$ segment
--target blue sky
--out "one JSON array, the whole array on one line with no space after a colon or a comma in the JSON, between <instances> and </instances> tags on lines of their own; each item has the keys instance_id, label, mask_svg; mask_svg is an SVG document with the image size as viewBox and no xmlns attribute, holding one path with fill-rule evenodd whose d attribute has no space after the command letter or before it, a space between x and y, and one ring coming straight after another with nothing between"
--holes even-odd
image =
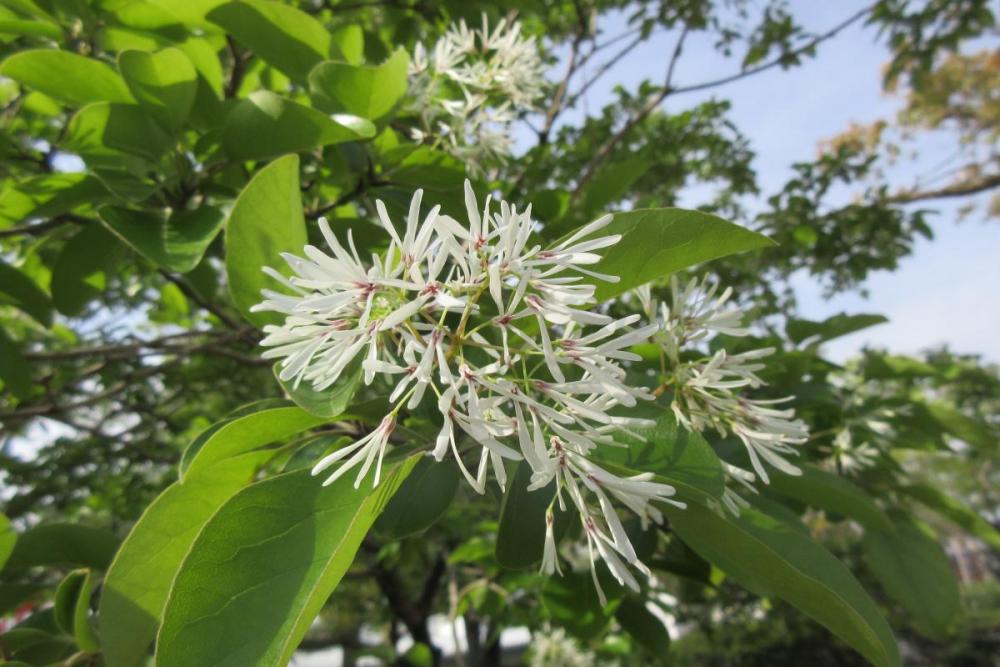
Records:
<instances>
[{"instance_id":1,"label":"blue sky","mask_svg":"<svg viewBox=\"0 0 1000 667\"><path fill-rule=\"evenodd\" d=\"M819 319L841 311L883 313L891 322L829 343L826 352L832 359L843 360L866 345L884 347L899 353L912 353L945 343L957 352L980 353L990 360L1000 362L1000 301L995 294L1000 285L1000 225L977 213L958 223L956 206L936 201L929 206L941 211L931 218L935 240L918 242L913 254L902 261L898 271L873 274L865 284L869 299L854 292L823 300L820 287L807 276L797 276L794 282L804 316ZM877 43L875 29L855 25L821 46L816 57L800 68L784 71L777 68L717 89L668 97L664 108L677 112L717 95L732 101L731 118L751 142L764 197L778 189L787 179L793 162L814 159L819 141L844 131L851 122L866 123L892 114L900 102L881 92L880 69L887 59L886 46ZM644 79L660 82L677 35L661 32L628 56L588 93L587 105L593 114L611 99L611 90L617 83L633 89ZM716 54L709 39L689 39L673 80L678 87L732 74L740 64ZM866 5L858 0L827 2L792 0L791 7L798 19L812 32L823 33ZM935 137L918 144L927 165L949 148L946 137ZM625 22L616 18L605 27L609 37L619 33ZM897 170L898 185L908 184L906 164ZM681 204L696 206L699 193L690 192ZM842 193L846 204L852 193L846 190ZM552 76L563 72L559 65Z\"/></svg>"}]
</instances>

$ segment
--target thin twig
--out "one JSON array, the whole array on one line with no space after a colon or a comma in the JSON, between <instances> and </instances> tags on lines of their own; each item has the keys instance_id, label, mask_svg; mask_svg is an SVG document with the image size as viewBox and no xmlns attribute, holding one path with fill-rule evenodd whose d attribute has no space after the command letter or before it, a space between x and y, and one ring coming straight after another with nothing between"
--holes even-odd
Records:
<instances>
[{"instance_id":1,"label":"thin twig","mask_svg":"<svg viewBox=\"0 0 1000 667\"><path fill-rule=\"evenodd\" d=\"M826 32L816 37L805 45L791 52L777 57L767 63L728 76L698 84L679 87L672 90L670 94L677 94L702 90L719 86L738 80L749 77L781 65L786 62L787 58L801 55L813 49L821 43L830 39L869 14L876 5L872 4L860 10Z\"/></svg>"},{"instance_id":2,"label":"thin twig","mask_svg":"<svg viewBox=\"0 0 1000 667\"><path fill-rule=\"evenodd\" d=\"M788 58L804 54L812 50L821 43L830 39L869 14L876 5L872 4L855 13L826 32L817 36L801 47L761 65L723 78L692 85L674 88L670 85L678 58L683 47L683 42L687 32L687 26L681 35L669 64L665 84L658 92L650 96L646 103L627 121L623 127L600 146L582 172L572 196L574 201L579 197L580 193L612 151L631 131L670 95L707 89L752 76L783 64Z\"/></svg>"}]
</instances>

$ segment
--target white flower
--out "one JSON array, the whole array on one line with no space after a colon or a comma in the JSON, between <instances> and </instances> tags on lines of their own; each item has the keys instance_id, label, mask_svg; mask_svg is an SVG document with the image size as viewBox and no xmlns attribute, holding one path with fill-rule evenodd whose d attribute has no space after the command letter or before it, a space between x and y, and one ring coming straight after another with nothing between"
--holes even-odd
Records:
<instances>
[{"instance_id":1,"label":"white flower","mask_svg":"<svg viewBox=\"0 0 1000 667\"><path fill-rule=\"evenodd\" d=\"M388 440L396 425L395 416L389 415L384 418L378 428L356 442L341 448L321 459L312 469L312 474L317 475L343 459L348 459L338 467L336 471L323 482L324 486L330 485L344 474L359 464L363 463L353 486L358 488L374 462L375 468L373 487L379 483L382 461Z\"/></svg>"},{"instance_id":2,"label":"white flower","mask_svg":"<svg viewBox=\"0 0 1000 667\"><path fill-rule=\"evenodd\" d=\"M336 465L326 484L357 468L356 487L374 467L375 485L401 409L414 410L431 394L443 421L431 451L437 461L452 456L472 489L483 494L490 473L502 490L507 486L505 461L524 459L532 470L530 491L555 481L559 508L578 511L584 526L595 584L597 559L603 560L621 585L639 588L632 570L648 574L627 537L617 511L624 507L646 523L663 521L657 504L673 502L674 487L654 481L649 473L620 478L601 467L595 456L601 448L617 445L616 438L650 422L618 415L617 410L654 397L647 389L629 382L624 364L640 360L629 348L657 333L658 325L638 326L639 315L616 319L596 309L594 280L617 280L588 269L600 260L599 252L620 240L618 234L598 235L612 219L605 215L554 246L544 248L536 239L531 210L488 198L482 207L466 182L466 220L463 224L434 208L421 217L422 192L414 194L404 227L395 225L382 201L376 202L377 216L387 235L388 249L362 262L349 234L346 250L324 220L319 225L332 255L307 245L304 257L285 256L294 274L287 279L269 270L292 294L267 293L257 309L284 313L285 323L265 328L265 357L280 359L280 379L326 389L357 363L367 385L388 380L390 409L376 429L318 461L312 472L317 475ZM542 571L560 572L552 507L547 518ZM735 357L730 372L742 382L752 381L755 357ZM502 41L509 38L497 31L483 39ZM466 442L479 446L467 452Z\"/></svg>"},{"instance_id":3,"label":"white flower","mask_svg":"<svg viewBox=\"0 0 1000 667\"><path fill-rule=\"evenodd\" d=\"M474 173L479 173L490 163L502 161L511 153L513 142L509 127L518 114L535 110L545 84L544 67L536 41L522 36L520 24L502 19L491 31L484 14L481 30L471 30L463 21L450 27L429 51L421 43L416 46L411 60L410 109L419 119L420 125L410 136L420 141L442 140L437 145L466 163Z\"/></svg>"},{"instance_id":4,"label":"white flower","mask_svg":"<svg viewBox=\"0 0 1000 667\"><path fill-rule=\"evenodd\" d=\"M855 475L861 471L874 466L881 451L867 442L854 443L852 432L849 428L842 428L835 437L830 448L832 457L831 461L832 467L846 475ZM889 433L892 428L885 424Z\"/></svg>"},{"instance_id":5,"label":"white flower","mask_svg":"<svg viewBox=\"0 0 1000 667\"><path fill-rule=\"evenodd\" d=\"M802 472L786 459L799 453L796 447L808 440L808 430L803 421L794 419L794 410L774 407L793 399L789 397L768 400L748 398L741 392L765 385L758 373L766 367L763 360L774 353L774 348L762 348L731 355L723 348L710 355L699 359L682 358L681 352L716 334L744 337L750 333L742 324L742 314L739 309L725 306L733 293L727 288L717 295L719 285L693 279L682 287L676 278L671 278L671 305L659 304L660 330L654 337L672 367L665 385L673 390L672 410L680 424L692 431L716 430L722 437L732 432L744 444L754 472L741 471L766 483L770 480L764 462L786 474L797 475ZM657 304L649 290L644 290L637 294L646 314L656 314ZM739 503L735 494L728 491L724 503L735 511Z\"/></svg>"}]
</instances>

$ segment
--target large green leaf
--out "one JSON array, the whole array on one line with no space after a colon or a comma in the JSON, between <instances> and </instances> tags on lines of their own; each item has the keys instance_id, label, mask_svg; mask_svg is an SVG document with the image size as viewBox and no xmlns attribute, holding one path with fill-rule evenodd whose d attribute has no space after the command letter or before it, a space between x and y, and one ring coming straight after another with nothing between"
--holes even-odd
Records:
<instances>
[{"instance_id":1,"label":"large green leaf","mask_svg":"<svg viewBox=\"0 0 1000 667\"><path fill-rule=\"evenodd\" d=\"M818 343L833 339L880 324L888 322L888 318L878 314L859 314L849 315L845 313L840 313L821 321L814 321L802 319L790 319L786 326L786 332L792 341L798 343L815 336Z\"/></svg>"},{"instance_id":2,"label":"large green leaf","mask_svg":"<svg viewBox=\"0 0 1000 667\"><path fill-rule=\"evenodd\" d=\"M21 224L34 218L46 218L68 212L82 205L99 203L108 197L108 192L98 179L83 173L55 173L36 176L18 183L8 182L0 196L0 229L16 224Z\"/></svg>"},{"instance_id":3,"label":"large green leaf","mask_svg":"<svg viewBox=\"0 0 1000 667\"><path fill-rule=\"evenodd\" d=\"M293 6L272 0L241 0L220 5L208 13L208 19L218 25L261 58L298 82L305 83L309 72L316 64L329 57L331 50L331 34L319 21Z\"/></svg>"},{"instance_id":4,"label":"large green leaf","mask_svg":"<svg viewBox=\"0 0 1000 667\"><path fill-rule=\"evenodd\" d=\"M229 420L200 443L193 452L191 447L184 454L181 464L181 474L183 478L223 460L246 453L271 443L283 440L327 421L295 406L286 406L265 409Z\"/></svg>"},{"instance_id":5,"label":"large green leaf","mask_svg":"<svg viewBox=\"0 0 1000 667\"><path fill-rule=\"evenodd\" d=\"M973 510L935 488L927 485L916 484L898 488L900 491L916 499L930 509L938 513L991 546L1000 553L1000 532L991 524Z\"/></svg>"},{"instance_id":6,"label":"large green leaf","mask_svg":"<svg viewBox=\"0 0 1000 667\"><path fill-rule=\"evenodd\" d=\"M679 427L672 413L663 411L654 426L632 429L644 439L642 440L624 434L616 438L625 447L603 448L595 452L596 461L601 464L612 464L627 469L623 474L655 473L660 481L674 485L682 497L696 497L704 500L721 498L725 487L725 480L721 462L712 448L701 435Z\"/></svg>"},{"instance_id":7,"label":"large green leaf","mask_svg":"<svg viewBox=\"0 0 1000 667\"><path fill-rule=\"evenodd\" d=\"M375 525L375 530L383 537L394 540L403 538L424 531L436 522L449 507L457 491L459 483L459 472L456 465L450 460L439 463L429 456L422 456L418 461L412 471L387 506Z\"/></svg>"},{"instance_id":8,"label":"large green leaf","mask_svg":"<svg viewBox=\"0 0 1000 667\"><path fill-rule=\"evenodd\" d=\"M55 99L76 107L95 102L129 102L132 98L126 85L115 71L108 65L95 59L56 49L39 49L15 53L0 64L0 74L15 80L28 88L39 91Z\"/></svg>"},{"instance_id":9,"label":"large green leaf","mask_svg":"<svg viewBox=\"0 0 1000 667\"><path fill-rule=\"evenodd\" d=\"M614 220L596 234L603 235L622 234L619 242L603 251L603 259L591 268L596 271L617 276L621 279L616 283L598 281L596 295L597 300L609 299L656 279L703 262L732 254L775 245L767 237L724 220L716 216L698 211L672 208L658 209L641 209L615 215Z\"/></svg>"},{"instance_id":10,"label":"large green leaf","mask_svg":"<svg viewBox=\"0 0 1000 667\"><path fill-rule=\"evenodd\" d=\"M409 58L405 50L399 48L383 64L376 66L360 66L331 61L322 63L314 68L309 76L310 87L317 106L331 112L345 112L376 122L380 121L390 114L407 91L407 78Z\"/></svg>"},{"instance_id":11,"label":"large green leaf","mask_svg":"<svg viewBox=\"0 0 1000 667\"><path fill-rule=\"evenodd\" d=\"M52 303L49 297L32 279L22 272L0 260L0 303L7 303L22 310L44 326L50 326L52 319Z\"/></svg>"},{"instance_id":12,"label":"large green leaf","mask_svg":"<svg viewBox=\"0 0 1000 667\"><path fill-rule=\"evenodd\" d=\"M101 225L92 222L68 241L60 253L53 268L51 283L52 300L57 310L64 315L73 316L81 314L89 302L107 287L108 279L125 255L125 248L111 232Z\"/></svg>"},{"instance_id":13,"label":"large green leaf","mask_svg":"<svg viewBox=\"0 0 1000 667\"><path fill-rule=\"evenodd\" d=\"M107 568L118 546L118 541L113 534L105 530L87 526L65 523L51 523L38 526L21 534L4 568L5 573L35 566L52 566L71 565L103 570Z\"/></svg>"},{"instance_id":14,"label":"large green leaf","mask_svg":"<svg viewBox=\"0 0 1000 667\"><path fill-rule=\"evenodd\" d=\"M187 273L197 266L206 250L223 226L224 216L220 210L210 206L203 206L195 210L177 212L168 219L145 212L116 207L106 206L100 209L101 219L109 229L148 260L160 267L181 273Z\"/></svg>"},{"instance_id":15,"label":"large green leaf","mask_svg":"<svg viewBox=\"0 0 1000 667\"><path fill-rule=\"evenodd\" d=\"M154 53L128 49L118 55L118 64L121 74L135 99L169 128L180 128L188 118L197 90L197 71L185 52L176 47L170 47Z\"/></svg>"},{"instance_id":16,"label":"large green leaf","mask_svg":"<svg viewBox=\"0 0 1000 667\"><path fill-rule=\"evenodd\" d=\"M68 149L81 155L90 166L115 166L121 161L122 153L155 162L172 147L173 141L146 110L138 105L117 103L97 102L83 107L73 117L68 126L65 144Z\"/></svg>"},{"instance_id":17,"label":"large green leaf","mask_svg":"<svg viewBox=\"0 0 1000 667\"><path fill-rule=\"evenodd\" d=\"M285 153L308 151L325 145L370 138L375 135L375 128L369 121L355 116L340 114L331 116L268 91L261 90L254 93L234 106L226 118L223 133L223 143L227 153L235 159L262 159Z\"/></svg>"},{"instance_id":18,"label":"large green leaf","mask_svg":"<svg viewBox=\"0 0 1000 667\"><path fill-rule=\"evenodd\" d=\"M960 611L960 592L947 555L935 539L905 517L897 515L895 519L895 530L891 532L866 531L862 544L866 562L887 593L904 607L918 629L932 637L944 637L955 621Z\"/></svg>"},{"instance_id":19,"label":"large green leaf","mask_svg":"<svg viewBox=\"0 0 1000 667\"><path fill-rule=\"evenodd\" d=\"M189 667L196 664L216 667L285 666L316 616L350 566L365 534L417 461L415 456L401 462L386 463L382 481L374 490L366 483L356 490L349 475L325 487L306 470L282 474L251 485L226 502L204 527L181 566L172 588L157 641L157 666L162 667Z\"/></svg>"},{"instance_id":20,"label":"large green leaf","mask_svg":"<svg viewBox=\"0 0 1000 667\"><path fill-rule=\"evenodd\" d=\"M801 501L815 508L827 510L851 517L867 527L887 531L892 531L892 524L887 515L877 506L872 498L858 486L841 476L807 465L799 465L802 472L801 476L775 475L768 488L781 495Z\"/></svg>"},{"instance_id":21,"label":"large green leaf","mask_svg":"<svg viewBox=\"0 0 1000 667\"><path fill-rule=\"evenodd\" d=\"M307 239L299 187L299 160L297 155L289 155L276 160L256 174L239 196L226 223L226 269L233 301L249 321L259 326L269 323L281 322L283 318L271 313L251 313L249 308L262 301L261 290L267 288L280 292L286 290L281 284L264 273L262 267L269 266L284 273L288 267L280 253L285 252L301 255Z\"/></svg>"},{"instance_id":22,"label":"large green leaf","mask_svg":"<svg viewBox=\"0 0 1000 667\"><path fill-rule=\"evenodd\" d=\"M829 629L878 667L889 667L900 664L898 649L889 627L876 605L846 567L820 545L782 522L755 509L745 509L737 519L718 514L699 502L689 502L686 509L665 508L675 533L697 553L720 568L735 580L757 592L779 597Z\"/></svg>"},{"instance_id":23,"label":"large green leaf","mask_svg":"<svg viewBox=\"0 0 1000 667\"><path fill-rule=\"evenodd\" d=\"M200 530L220 506L237 491L251 481L254 472L268 453L252 452L222 461L171 485L149 506L124 541L109 570L103 586L100 607L100 633L105 659L110 667L134 667L144 659L162 618L170 586L183 559Z\"/></svg>"}]
</instances>

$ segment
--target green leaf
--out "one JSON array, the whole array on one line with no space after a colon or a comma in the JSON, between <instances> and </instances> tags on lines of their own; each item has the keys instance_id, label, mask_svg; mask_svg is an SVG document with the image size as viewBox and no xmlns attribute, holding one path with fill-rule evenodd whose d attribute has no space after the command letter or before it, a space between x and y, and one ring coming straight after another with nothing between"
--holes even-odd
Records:
<instances>
[{"instance_id":1,"label":"green leaf","mask_svg":"<svg viewBox=\"0 0 1000 667\"><path fill-rule=\"evenodd\" d=\"M227 153L235 159L245 160L266 158L285 153L308 151L326 145L370 138L375 135L375 127L368 121L354 116L339 114L331 116L268 91L261 90L254 93L234 106L226 118L223 133L223 143Z\"/></svg>"},{"instance_id":2,"label":"green leaf","mask_svg":"<svg viewBox=\"0 0 1000 667\"><path fill-rule=\"evenodd\" d=\"M241 0L220 5L208 13L207 18L233 36L262 59L301 84L306 82L309 72L317 63L329 57L331 50L331 35L321 23L301 10L281 2L266 0Z\"/></svg>"},{"instance_id":3,"label":"green leaf","mask_svg":"<svg viewBox=\"0 0 1000 667\"><path fill-rule=\"evenodd\" d=\"M809 465L798 465L802 472L801 476L775 475L768 488L783 496L799 500L813 507L849 516L869 528L886 531L892 531L892 523L884 512L877 506L872 498L858 486L843 477Z\"/></svg>"},{"instance_id":4,"label":"green leaf","mask_svg":"<svg viewBox=\"0 0 1000 667\"><path fill-rule=\"evenodd\" d=\"M724 220L716 216L698 211L672 208L658 209L641 209L615 215L613 221L596 234L603 235L622 234L620 241L603 252L602 260L590 268L598 272L618 276L621 280L616 283L598 281L596 295L598 301L609 299L656 279L703 262L733 254L775 245L767 237Z\"/></svg>"},{"instance_id":5,"label":"green leaf","mask_svg":"<svg viewBox=\"0 0 1000 667\"><path fill-rule=\"evenodd\" d=\"M353 488L353 480L346 476L326 488L306 470L282 474L251 485L226 502L209 521L195 541L174 581L157 641L157 666L162 667L188 667L192 665L212 665L216 667L285 666L316 616L350 566L366 532L417 461L415 456L405 461L385 464L383 479L374 491L366 483L359 489Z\"/></svg>"},{"instance_id":6,"label":"green leaf","mask_svg":"<svg viewBox=\"0 0 1000 667\"><path fill-rule=\"evenodd\" d=\"M17 540L17 534L12 527L8 518L4 515L0 513L0 571L2 571L6 562L13 550ZM5 613L0 609L0 615Z\"/></svg>"},{"instance_id":7,"label":"green leaf","mask_svg":"<svg viewBox=\"0 0 1000 667\"><path fill-rule=\"evenodd\" d=\"M407 91L407 80L409 57L405 50L399 48L385 62L377 66L361 66L329 61L316 66L309 75L310 88L318 106L326 111L348 113L376 122L382 121L391 113Z\"/></svg>"},{"instance_id":8,"label":"green leaf","mask_svg":"<svg viewBox=\"0 0 1000 667\"><path fill-rule=\"evenodd\" d=\"M11 629L3 634L4 653L6 658L12 659L3 663L4 667L35 665L43 665L64 664L61 662L74 652L75 647L71 639L67 637L54 634L38 628L20 626Z\"/></svg>"},{"instance_id":9,"label":"green leaf","mask_svg":"<svg viewBox=\"0 0 1000 667\"><path fill-rule=\"evenodd\" d=\"M866 562L887 593L904 607L920 631L932 637L943 638L956 620L960 610L960 596L958 586L947 555L935 539L929 536L919 527L901 515L896 515L894 532L866 531L862 544Z\"/></svg>"},{"instance_id":10,"label":"green leaf","mask_svg":"<svg viewBox=\"0 0 1000 667\"><path fill-rule=\"evenodd\" d=\"M327 421L294 406L286 406L265 409L230 420L209 435L194 452L186 451L181 464L182 479L217 462L252 451L271 443L281 441Z\"/></svg>"},{"instance_id":11,"label":"green leaf","mask_svg":"<svg viewBox=\"0 0 1000 667\"><path fill-rule=\"evenodd\" d=\"M629 159L624 161L608 165L590 183L583 192L583 210L585 214L593 214L620 200L628 190L652 165L651 161L640 159Z\"/></svg>"},{"instance_id":12,"label":"green leaf","mask_svg":"<svg viewBox=\"0 0 1000 667\"><path fill-rule=\"evenodd\" d=\"M455 158L442 151L426 146L420 146L410 153L395 167L387 174L387 178L395 185L404 185L431 190L460 190L465 178L465 166Z\"/></svg>"},{"instance_id":13,"label":"green leaf","mask_svg":"<svg viewBox=\"0 0 1000 667\"><path fill-rule=\"evenodd\" d=\"M90 603L93 587L93 580L90 569L79 569L71 572L66 576L57 588L54 599L54 614L57 625L68 634L73 635L80 649L84 651L95 652L100 648L90 624Z\"/></svg>"},{"instance_id":14,"label":"green leaf","mask_svg":"<svg viewBox=\"0 0 1000 667\"><path fill-rule=\"evenodd\" d=\"M82 156L89 166L115 166L121 161L121 152L155 162L172 148L174 142L160 127L152 116L141 107L131 104L97 102L81 108L69 122L65 144L68 149Z\"/></svg>"},{"instance_id":15,"label":"green leaf","mask_svg":"<svg viewBox=\"0 0 1000 667\"><path fill-rule=\"evenodd\" d=\"M669 649L671 638L663 622L652 613L641 600L628 596L622 600L615 612L615 619L626 632L653 655L664 655Z\"/></svg>"},{"instance_id":16,"label":"green leaf","mask_svg":"<svg viewBox=\"0 0 1000 667\"><path fill-rule=\"evenodd\" d=\"M256 469L269 454L252 452L222 461L171 485L149 506L124 541L104 581L99 611L101 640L106 661L113 667L132 667L142 662L159 626L171 584L184 558L201 529L224 502L250 481Z\"/></svg>"},{"instance_id":17,"label":"green leaf","mask_svg":"<svg viewBox=\"0 0 1000 667\"><path fill-rule=\"evenodd\" d=\"M23 36L30 36L45 37L52 40L58 41L63 38L63 32L56 26L47 22L28 20L8 19L6 20L0 20L0 34Z\"/></svg>"},{"instance_id":18,"label":"green leaf","mask_svg":"<svg viewBox=\"0 0 1000 667\"><path fill-rule=\"evenodd\" d=\"M364 60L364 31L360 25L351 23L338 26L330 31L332 43L332 55L352 65L360 65Z\"/></svg>"},{"instance_id":19,"label":"green leaf","mask_svg":"<svg viewBox=\"0 0 1000 667\"><path fill-rule=\"evenodd\" d=\"M349 364L343 371L335 383L326 389L319 391L314 390L308 382L302 382L296 387L294 381L282 381L279 376L280 364L275 364L274 369L275 376L280 384L295 404L312 414L324 418L329 419L344 413L355 395L360 384L362 373L360 358Z\"/></svg>"},{"instance_id":20,"label":"green leaf","mask_svg":"<svg viewBox=\"0 0 1000 667\"><path fill-rule=\"evenodd\" d=\"M916 484L900 487L900 491L916 499L924 505L988 544L996 551L1000 552L1000 531L973 510L935 488L927 485Z\"/></svg>"},{"instance_id":21,"label":"green leaf","mask_svg":"<svg viewBox=\"0 0 1000 667\"><path fill-rule=\"evenodd\" d=\"M549 577L542 586L541 601L550 618L578 638L587 641L598 635L606 628L612 617L612 613L618 601L613 599L606 608L602 607L592 580L588 573L567 572L563 575ZM618 591L609 589L605 593L612 594Z\"/></svg>"},{"instance_id":22,"label":"green leaf","mask_svg":"<svg viewBox=\"0 0 1000 667\"><path fill-rule=\"evenodd\" d=\"M845 313L840 313L821 321L814 321L802 319L790 319L786 326L786 332L791 340L797 344L809 338L816 337L816 342L825 342L843 336L880 324L888 322L886 317L876 314L859 314L849 315Z\"/></svg>"},{"instance_id":23,"label":"green leaf","mask_svg":"<svg viewBox=\"0 0 1000 667\"><path fill-rule=\"evenodd\" d=\"M69 565L86 567L104 571L110 563L119 543L114 535L105 530L87 526L65 523L51 523L38 526L21 534L4 568L4 573L35 566L56 566Z\"/></svg>"},{"instance_id":24,"label":"green leaf","mask_svg":"<svg viewBox=\"0 0 1000 667\"><path fill-rule=\"evenodd\" d=\"M696 497L704 500L721 498L725 488L725 480L721 462L712 448L701 435L679 427L672 413L663 411L654 426L633 429L645 440L640 440L624 434L617 437L618 442L626 447L614 448L603 448L595 452L595 461L602 465L612 464L626 468L633 474L651 472L657 475L658 480L675 486L682 497Z\"/></svg>"},{"instance_id":25,"label":"green leaf","mask_svg":"<svg viewBox=\"0 0 1000 667\"><path fill-rule=\"evenodd\" d=\"M3 382L3 388L19 398L24 398L31 392L31 369L21 352L21 347L9 337L4 329L0 326L0 378Z\"/></svg>"},{"instance_id":26,"label":"green leaf","mask_svg":"<svg viewBox=\"0 0 1000 667\"><path fill-rule=\"evenodd\" d=\"M435 523L449 507L457 491L459 483L459 473L457 467L450 461L440 463L429 457L423 456L418 461L411 472L388 504L373 528L382 536L388 539L397 540L422 532Z\"/></svg>"},{"instance_id":27,"label":"green leaf","mask_svg":"<svg viewBox=\"0 0 1000 667\"><path fill-rule=\"evenodd\" d=\"M241 406L228 414L222 419L212 424L200 432L183 451L178 467L178 476L183 476L194 457L209 438L227 424L238 418L264 410L282 407L288 407L288 402L283 399L268 398L256 401Z\"/></svg>"},{"instance_id":28,"label":"green leaf","mask_svg":"<svg viewBox=\"0 0 1000 667\"><path fill-rule=\"evenodd\" d=\"M56 49L38 49L19 52L8 57L0 66L0 74L15 80L28 88L39 91L71 106L80 107L93 102L130 102L132 98L126 85L115 71L108 65L95 59Z\"/></svg>"},{"instance_id":29,"label":"green leaf","mask_svg":"<svg viewBox=\"0 0 1000 667\"><path fill-rule=\"evenodd\" d=\"M8 182L0 196L0 229L16 224L22 224L32 219L53 217L70 211L85 204L97 204L108 197L108 192L98 179L83 173L52 173L33 177L18 183Z\"/></svg>"},{"instance_id":30,"label":"green leaf","mask_svg":"<svg viewBox=\"0 0 1000 667\"><path fill-rule=\"evenodd\" d=\"M0 260L0 303L7 303L23 311L32 317L43 326L50 326L52 321L52 304L49 297L32 279L22 272Z\"/></svg>"},{"instance_id":31,"label":"green leaf","mask_svg":"<svg viewBox=\"0 0 1000 667\"><path fill-rule=\"evenodd\" d=\"M542 559L546 526L546 513L555 496L555 481L542 488L531 491L527 488L531 481L532 470L525 460L517 464L502 501L494 556L499 564L508 569L526 569L536 565Z\"/></svg>"},{"instance_id":32,"label":"green leaf","mask_svg":"<svg viewBox=\"0 0 1000 667\"><path fill-rule=\"evenodd\" d=\"M104 206L100 210L100 217L107 227L141 255L159 267L181 273L192 271L199 263L205 252L223 226L224 216L220 210L206 205L194 210L177 212L167 219L142 211L131 210L119 207Z\"/></svg>"},{"instance_id":33,"label":"green leaf","mask_svg":"<svg viewBox=\"0 0 1000 667\"><path fill-rule=\"evenodd\" d=\"M88 303L106 288L110 276L125 256L125 248L110 231L101 225L93 223L88 225L68 241L60 253L53 268L51 284L52 298L56 309L64 315L73 316L81 314Z\"/></svg>"},{"instance_id":34,"label":"green leaf","mask_svg":"<svg viewBox=\"0 0 1000 667\"><path fill-rule=\"evenodd\" d=\"M308 241L305 226L299 187L299 160L297 155L289 155L276 160L258 172L238 197L226 224L226 269L233 301L248 321L259 326L270 323L279 323L284 319L273 313L250 313L250 307L262 301L261 290L265 288L281 292L285 287L262 272L263 267L268 266L282 272L286 271L286 263L280 256L282 252L300 254Z\"/></svg>"},{"instance_id":35,"label":"green leaf","mask_svg":"<svg viewBox=\"0 0 1000 667\"><path fill-rule=\"evenodd\" d=\"M891 667L900 664L898 649L890 629L876 605L846 567L821 546L780 521L754 509L745 509L737 519L718 515L700 502L689 502L686 509L665 507L672 529L697 553L752 590L781 598L830 630L878 667Z\"/></svg>"},{"instance_id":36,"label":"green leaf","mask_svg":"<svg viewBox=\"0 0 1000 667\"><path fill-rule=\"evenodd\" d=\"M130 91L137 101L170 128L177 129L185 123L191 110L197 90L197 71L185 52L174 46L154 53L135 50L126 50L118 55L118 67Z\"/></svg>"}]
</instances>

